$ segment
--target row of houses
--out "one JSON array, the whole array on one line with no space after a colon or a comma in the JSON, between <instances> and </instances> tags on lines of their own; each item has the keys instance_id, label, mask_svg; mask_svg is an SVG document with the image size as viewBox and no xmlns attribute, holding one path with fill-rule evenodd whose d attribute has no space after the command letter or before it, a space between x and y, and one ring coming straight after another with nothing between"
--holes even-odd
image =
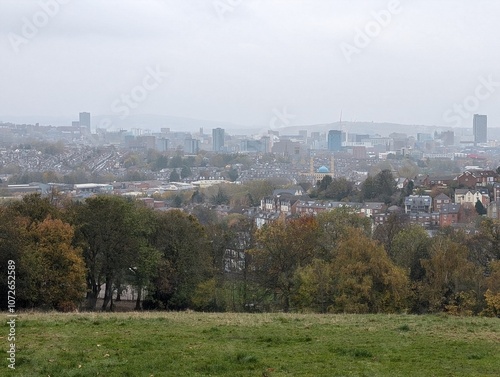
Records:
<instances>
[{"instance_id":1,"label":"row of houses","mask_svg":"<svg viewBox=\"0 0 500 377\"><path fill-rule=\"evenodd\" d=\"M456 186L470 189L474 189L478 187L485 187L489 185L493 185L496 183L500 183L500 175L496 172L492 170L467 170L458 175L437 176L433 177L427 175L416 180L416 186L432 188L438 186L449 186L455 184Z\"/></svg>"}]
</instances>

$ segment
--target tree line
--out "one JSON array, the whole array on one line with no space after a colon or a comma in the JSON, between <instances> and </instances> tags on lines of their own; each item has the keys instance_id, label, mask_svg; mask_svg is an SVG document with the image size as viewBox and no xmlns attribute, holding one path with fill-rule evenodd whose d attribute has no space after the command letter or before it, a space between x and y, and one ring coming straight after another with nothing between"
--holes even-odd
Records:
<instances>
[{"instance_id":1,"label":"tree line","mask_svg":"<svg viewBox=\"0 0 500 377\"><path fill-rule=\"evenodd\" d=\"M477 233L472 234L445 228L431 238L421 226L406 223L403 217L393 214L387 222L373 230L371 220L344 208L322 213L315 217L284 218L256 229L252 219L239 215L230 215L220 219L200 211L188 214L179 210L154 211L134 201L112 196L96 196L81 202L52 203L38 195L31 195L0 208L0 263L3 276L7 276L8 260L16 262L16 295L18 308L37 308L45 310L112 310L125 286L133 286L137 292L136 309L227 311L291 311L333 313L428 313L445 312L462 315L500 315L500 221L484 218ZM6 309L7 279L1 279L1 308ZM237 259L237 266L231 266L231 256ZM97 305L100 292L105 298Z\"/></svg>"}]
</instances>

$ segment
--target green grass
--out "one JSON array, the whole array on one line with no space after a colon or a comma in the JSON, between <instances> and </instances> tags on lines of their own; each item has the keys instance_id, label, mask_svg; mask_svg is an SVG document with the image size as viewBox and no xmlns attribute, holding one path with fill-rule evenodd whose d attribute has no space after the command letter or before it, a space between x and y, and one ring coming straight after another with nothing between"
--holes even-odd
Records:
<instances>
[{"instance_id":1,"label":"green grass","mask_svg":"<svg viewBox=\"0 0 500 377\"><path fill-rule=\"evenodd\" d=\"M292 376L500 376L500 319L436 316L387 315L250 314L210 314L185 312L181 313L141 313L21 314L17 320L17 363L15 372L8 370L6 365L0 368L0 376L106 376L265 376L269 377ZM7 334L8 329L4 321L2 333ZM7 343L5 335L2 339L5 348Z\"/></svg>"}]
</instances>

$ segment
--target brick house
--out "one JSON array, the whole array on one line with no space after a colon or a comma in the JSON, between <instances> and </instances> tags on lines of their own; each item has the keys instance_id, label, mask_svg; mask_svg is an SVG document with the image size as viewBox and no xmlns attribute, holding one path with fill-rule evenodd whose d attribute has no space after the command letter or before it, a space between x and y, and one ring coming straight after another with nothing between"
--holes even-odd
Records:
<instances>
[{"instance_id":1,"label":"brick house","mask_svg":"<svg viewBox=\"0 0 500 377\"><path fill-rule=\"evenodd\" d=\"M499 175L495 171L491 170L474 170L472 171L466 171L459 175L457 178L458 185L472 189L476 188L478 186L484 187L488 185L492 185L499 181Z\"/></svg>"},{"instance_id":2,"label":"brick house","mask_svg":"<svg viewBox=\"0 0 500 377\"><path fill-rule=\"evenodd\" d=\"M446 204L450 204L452 203L452 199L450 197L443 193L440 193L440 194L433 198L433 207L434 211L439 212L440 212L441 207Z\"/></svg>"},{"instance_id":3,"label":"brick house","mask_svg":"<svg viewBox=\"0 0 500 377\"><path fill-rule=\"evenodd\" d=\"M448 204L444 204L441 208L439 212L439 226L442 227L451 226L458 223L460 219L461 204L456 204L450 203Z\"/></svg>"}]
</instances>

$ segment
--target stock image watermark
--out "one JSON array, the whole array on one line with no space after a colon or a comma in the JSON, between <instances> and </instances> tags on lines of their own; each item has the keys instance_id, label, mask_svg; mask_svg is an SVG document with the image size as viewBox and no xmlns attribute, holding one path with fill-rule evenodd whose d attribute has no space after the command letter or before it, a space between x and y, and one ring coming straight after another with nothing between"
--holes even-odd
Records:
<instances>
[{"instance_id":1,"label":"stock image watermark","mask_svg":"<svg viewBox=\"0 0 500 377\"><path fill-rule=\"evenodd\" d=\"M388 4L386 9L371 12L372 19L368 21L362 29L355 29L355 34L352 43L342 42L339 46L347 62L351 63L353 55L357 55L361 54L363 50L369 46L373 40L380 36L383 30L389 26L393 20L393 16L400 14L402 11L402 6L400 0L391 0Z\"/></svg>"},{"instance_id":2,"label":"stock image watermark","mask_svg":"<svg viewBox=\"0 0 500 377\"><path fill-rule=\"evenodd\" d=\"M225 18L227 13L232 13L240 6L243 1L244 0L216 0L214 1L213 2L213 6L217 15L222 22Z\"/></svg>"},{"instance_id":3,"label":"stock image watermark","mask_svg":"<svg viewBox=\"0 0 500 377\"><path fill-rule=\"evenodd\" d=\"M274 115L271 119L269 123L269 126L270 130L276 130L276 129L288 127L292 125L292 120L297 117L296 116L296 115L289 113L286 106L284 106L281 110L274 108L272 111Z\"/></svg>"},{"instance_id":4,"label":"stock image watermark","mask_svg":"<svg viewBox=\"0 0 500 377\"><path fill-rule=\"evenodd\" d=\"M160 86L164 79L168 77L168 73L161 70L160 66L156 65L155 67L146 67L147 74L143 78L140 84L135 86L127 93L122 93L120 97L111 103L111 109L113 113L120 115L121 120L129 116L132 109L135 109L148 98L149 94Z\"/></svg>"},{"instance_id":5,"label":"stock image watermark","mask_svg":"<svg viewBox=\"0 0 500 377\"><path fill-rule=\"evenodd\" d=\"M19 32L12 32L8 33L7 37L15 53L20 52L20 47L27 44L38 36L41 30L47 26L53 18L54 18L61 12L61 5L65 5L72 1L70 0L41 0L37 2L40 9L35 12L29 17L25 16L21 18L21 26Z\"/></svg>"},{"instance_id":6,"label":"stock image watermark","mask_svg":"<svg viewBox=\"0 0 500 377\"><path fill-rule=\"evenodd\" d=\"M169 73L165 71L158 65L154 66L147 66L145 69L146 73L140 82L129 90L122 94L112 102L110 106L112 114L118 116L122 120L124 120L131 114L132 110L137 109L142 103L146 101L150 94L160 86L169 75ZM114 125L112 118L106 117L100 121L96 128L96 130L110 131ZM98 142L90 133L83 136L93 144L98 144Z\"/></svg>"},{"instance_id":7,"label":"stock image watermark","mask_svg":"<svg viewBox=\"0 0 500 377\"><path fill-rule=\"evenodd\" d=\"M495 92L498 87L500 87L500 81L495 81L491 74L487 78L481 77L478 78L479 83L476 87L473 93L465 97L461 103L454 103L451 108L444 112L443 117L444 121L455 126L461 125L462 121L471 117L479 108L481 104L489 99Z\"/></svg>"},{"instance_id":8,"label":"stock image watermark","mask_svg":"<svg viewBox=\"0 0 500 377\"><path fill-rule=\"evenodd\" d=\"M16 316L17 318L16 309L16 266L14 260L9 260L7 268L7 288L8 286L7 298L8 306L7 323L9 327L7 338L8 342L7 358L8 364L8 368L15 369L16 361Z\"/></svg>"}]
</instances>

